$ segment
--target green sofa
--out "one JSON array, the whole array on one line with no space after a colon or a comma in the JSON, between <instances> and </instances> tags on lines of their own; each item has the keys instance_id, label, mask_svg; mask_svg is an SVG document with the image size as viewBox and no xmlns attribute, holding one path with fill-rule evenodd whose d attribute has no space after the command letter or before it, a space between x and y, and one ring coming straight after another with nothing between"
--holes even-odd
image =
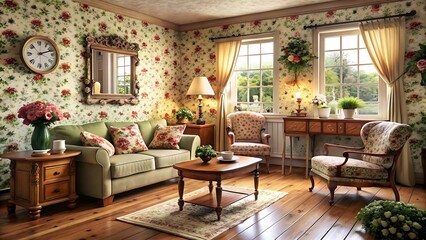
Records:
<instances>
[{"instance_id":1,"label":"green sofa","mask_svg":"<svg viewBox=\"0 0 426 240\"><path fill-rule=\"evenodd\" d=\"M110 157L105 149L97 147L83 146L80 137L80 132L85 131L93 133L108 140L112 143L111 137L109 133L109 126L120 127L124 127L134 123L138 125L145 143L148 147L152 139L157 125L166 126L167 122L163 119L149 120L137 122L97 122L80 125L68 125L56 126L50 130L52 140L60 139L65 140L67 150L81 150L81 155L76 157L77 162L76 167L76 188L78 194L93 197L101 200L100 205L105 206L111 204L115 194L116 194L173 178L177 177L177 171L172 166L176 163L195 159L195 148L200 145L200 138L196 135L183 135L179 145L180 149L150 149L139 153L129 154L114 155Z\"/></svg>"}]
</instances>

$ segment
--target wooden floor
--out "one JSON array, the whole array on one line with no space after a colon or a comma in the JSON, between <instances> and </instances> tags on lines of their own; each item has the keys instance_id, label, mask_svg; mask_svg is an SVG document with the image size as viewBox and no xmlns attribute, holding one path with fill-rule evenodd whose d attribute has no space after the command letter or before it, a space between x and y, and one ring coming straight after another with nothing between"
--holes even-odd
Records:
<instances>
[{"instance_id":1,"label":"wooden floor","mask_svg":"<svg viewBox=\"0 0 426 240\"><path fill-rule=\"evenodd\" d=\"M336 190L335 203L331 208L328 203L329 197L328 189L322 181L316 181L316 187L312 193L308 191L310 181L304 178L304 169L294 169L292 175L286 176L280 175L280 166L272 166L270 175L261 173L259 188L280 191L289 192L287 196L238 225L220 235L217 239L365 239L372 239L363 229L355 217L360 208L376 199L394 200L394 196L391 190L386 188L365 188L356 192L356 188L340 187ZM97 206L94 199L80 196L76 209L68 210L65 203L44 207L42 211L42 217L34 221L30 221L26 210L18 206L16 217L7 217L6 200L0 200L0 239L149 239L182 239L172 235L115 220L118 217L170 199L177 199L177 182L173 180L117 195L112 206L101 208ZM426 190L421 184L412 188L399 186L401 201L414 204L420 208L426 209ZM253 177L248 175L243 177L223 181L223 185L249 187L253 185ZM206 182L185 179L185 192L193 191L207 185Z\"/></svg>"}]
</instances>

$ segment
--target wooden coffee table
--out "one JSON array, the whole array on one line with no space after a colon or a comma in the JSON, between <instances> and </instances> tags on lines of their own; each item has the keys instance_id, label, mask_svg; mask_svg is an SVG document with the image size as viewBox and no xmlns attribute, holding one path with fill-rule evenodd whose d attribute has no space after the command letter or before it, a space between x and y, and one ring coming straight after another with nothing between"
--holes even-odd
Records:
<instances>
[{"instance_id":1,"label":"wooden coffee table","mask_svg":"<svg viewBox=\"0 0 426 240\"><path fill-rule=\"evenodd\" d=\"M214 208L216 212L218 220L220 220L222 209L227 206L235 202L252 194L254 194L256 201L258 196L258 182L259 176L258 165L263 159L252 157L238 156L239 159L233 162L225 162L217 160L217 158L213 158L209 163L205 164L199 159L175 164L173 167L178 170L179 180L178 184L179 200L178 199L179 210L182 211L185 202L204 206ZM184 177L199 180L209 181L209 193L194 196L184 200L183 198L184 188ZM248 173L253 173L254 177L254 190L241 189L237 188L227 189L222 189L221 182L223 180L239 176ZM212 194L213 186L212 181L217 181L216 191L216 195Z\"/></svg>"}]
</instances>

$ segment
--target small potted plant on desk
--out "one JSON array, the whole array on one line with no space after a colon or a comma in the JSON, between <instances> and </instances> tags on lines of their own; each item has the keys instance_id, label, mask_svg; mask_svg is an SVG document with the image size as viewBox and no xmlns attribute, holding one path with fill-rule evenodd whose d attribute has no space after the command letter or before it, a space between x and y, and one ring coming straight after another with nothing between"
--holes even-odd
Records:
<instances>
[{"instance_id":1,"label":"small potted plant on desk","mask_svg":"<svg viewBox=\"0 0 426 240\"><path fill-rule=\"evenodd\" d=\"M194 119L194 115L191 110L190 110L187 108L181 108L175 112L175 115L178 123L188 123L188 122L193 120Z\"/></svg>"},{"instance_id":2,"label":"small potted plant on desk","mask_svg":"<svg viewBox=\"0 0 426 240\"><path fill-rule=\"evenodd\" d=\"M216 157L216 152L212 147L211 145L200 145L202 146L197 146L195 154L195 156L201 158L204 164L206 164L214 157Z\"/></svg>"},{"instance_id":3,"label":"small potted plant on desk","mask_svg":"<svg viewBox=\"0 0 426 240\"><path fill-rule=\"evenodd\" d=\"M354 113L356 109L365 107L365 103L360 99L356 97L345 97L338 100L338 108L343 110L345 120L346 119L353 119Z\"/></svg>"}]
</instances>

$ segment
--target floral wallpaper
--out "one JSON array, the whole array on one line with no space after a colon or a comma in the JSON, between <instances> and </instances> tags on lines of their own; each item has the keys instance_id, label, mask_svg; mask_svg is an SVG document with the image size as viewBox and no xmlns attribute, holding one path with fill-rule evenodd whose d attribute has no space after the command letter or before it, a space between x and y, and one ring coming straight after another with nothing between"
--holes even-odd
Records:
<instances>
[{"instance_id":1,"label":"floral wallpaper","mask_svg":"<svg viewBox=\"0 0 426 240\"><path fill-rule=\"evenodd\" d=\"M312 30L302 30L305 25L337 22L404 13L413 10L417 10L417 15L407 19L407 37L406 46L407 58L412 56L411 52L418 50L418 43L426 43L426 5L423 0L403 1L393 3L369 5L362 7L249 22L190 31L180 33L170 29L67 0L0 0L0 109L0 152L14 151L28 149L33 127L23 125L22 120L17 117L18 110L23 104L37 100L51 102L70 113L70 117L55 124L78 124L96 121L135 121L163 117L170 122L175 122L174 111L180 107L185 106L198 113L196 96L186 96L186 92L194 76L207 76L216 92L215 63L216 65L215 44L208 38L233 35L279 31L279 46L285 45L289 37L298 36L309 41L312 39ZM136 71L138 79L141 83L139 99L140 103L136 105L89 105L82 103L83 96L84 60L84 38L88 33L94 36L116 34L140 45L140 63ZM417 175L421 174L420 152L422 147L426 147L426 109L426 100L426 88L420 85L420 74L406 77L404 81L409 121L415 132L409 141ZM60 51L59 67L51 73L42 75L32 73L23 65L18 53L25 39L34 35L47 35L58 44ZM275 112L281 114L289 114L296 106L294 99L295 92L300 91L304 99L312 99L313 80L311 72L305 72L299 86L288 85L287 71L279 64L279 95L274 97L280 102ZM214 97L206 97L203 102L204 117L207 122L214 122L216 115L216 101ZM0 161L0 189L8 186L8 159ZM309 100L301 103L309 111L313 111Z\"/></svg>"}]
</instances>

